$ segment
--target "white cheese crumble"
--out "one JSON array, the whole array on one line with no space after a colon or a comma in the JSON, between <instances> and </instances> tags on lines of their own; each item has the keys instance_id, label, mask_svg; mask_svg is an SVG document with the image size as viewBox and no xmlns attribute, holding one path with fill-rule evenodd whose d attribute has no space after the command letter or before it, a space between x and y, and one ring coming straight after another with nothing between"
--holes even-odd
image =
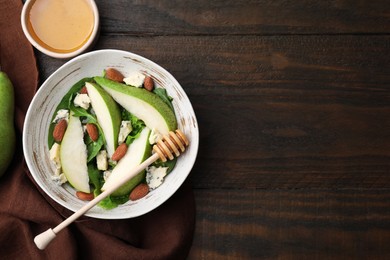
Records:
<instances>
[{"instance_id":1,"label":"white cheese crumble","mask_svg":"<svg viewBox=\"0 0 390 260\"><path fill-rule=\"evenodd\" d=\"M90 105L91 101L88 95L87 94L83 94L77 93L76 97L74 99L74 105L78 107L81 107L85 109L88 109Z\"/></svg>"},{"instance_id":2,"label":"white cheese crumble","mask_svg":"<svg viewBox=\"0 0 390 260\"><path fill-rule=\"evenodd\" d=\"M67 182L67 180L64 174L62 173L58 175L55 175L51 176L51 178L56 184L60 186L65 183Z\"/></svg>"},{"instance_id":3,"label":"white cheese crumble","mask_svg":"<svg viewBox=\"0 0 390 260\"><path fill-rule=\"evenodd\" d=\"M150 190L153 190L160 186L163 182L164 178L165 177L167 173L168 167L159 167L151 166L146 169L146 181L148 185Z\"/></svg>"},{"instance_id":4,"label":"white cheese crumble","mask_svg":"<svg viewBox=\"0 0 390 260\"><path fill-rule=\"evenodd\" d=\"M65 119L68 123L69 119L69 111L66 109L62 109L58 110L56 115L53 121L53 123L56 123L63 119Z\"/></svg>"},{"instance_id":5,"label":"white cheese crumble","mask_svg":"<svg viewBox=\"0 0 390 260\"><path fill-rule=\"evenodd\" d=\"M66 182L67 182L66 176L62 173L60 157L60 146L58 143L54 143L52 147L49 152L49 157L50 159L54 164L56 168L54 173L51 177L51 178L57 185L61 185Z\"/></svg>"},{"instance_id":6,"label":"white cheese crumble","mask_svg":"<svg viewBox=\"0 0 390 260\"><path fill-rule=\"evenodd\" d=\"M130 85L136 87L142 87L142 86L144 82L145 76L142 74L138 72L135 72L129 75L129 76L124 78L123 81L124 81L126 85Z\"/></svg>"},{"instance_id":7,"label":"white cheese crumble","mask_svg":"<svg viewBox=\"0 0 390 260\"><path fill-rule=\"evenodd\" d=\"M50 160L54 163L57 169L60 168L61 168L60 155L60 144L56 143L54 143L49 152L49 156Z\"/></svg>"},{"instance_id":8,"label":"white cheese crumble","mask_svg":"<svg viewBox=\"0 0 390 260\"><path fill-rule=\"evenodd\" d=\"M111 171L107 170L103 172L103 177L104 181L108 181L107 180L111 174L113 172Z\"/></svg>"},{"instance_id":9,"label":"white cheese crumble","mask_svg":"<svg viewBox=\"0 0 390 260\"><path fill-rule=\"evenodd\" d=\"M106 150L100 150L96 157L97 165L98 170L102 170L104 171L108 169L107 152Z\"/></svg>"},{"instance_id":10,"label":"white cheese crumble","mask_svg":"<svg viewBox=\"0 0 390 260\"><path fill-rule=\"evenodd\" d=\"M116 166L118 162L113 160L110 158L108 160L109 165L113 167L115 167Z\"/></svg>"},{"instance_id":11,"label":"white cheese crumble","mask_svg":"<svg viewBox=\"0 0 390 260\"><path fill-rule=\"evenodd\" d=\"M129 134L132 130L132 128L131 121L123 121L122 120L121 125L118 138L118 144L122 144L126 139Z\"/></svg>"},{"instance_id":12,"label":"white cheese crumble","mask_svg":"<svg viewBox=\"0 0 390 260\"><path fill-rule=\"evenodd\" d=\"M161 139L162 139L162 135L154 128L153 128L150 134L149 139L149 143L152 145L156 143Z\"/></svg>"},{"instance_id":13,"label":"white cheese crumble","mask_svg":"<svg viewBox=\"0 0 390 260\"><path fill-rule=\"evenodd\" d=\"M90 112L90 114L94 115L95 116L96 116L95 109L94 111L93 107L91 107Z\"/></svg>"}]
</instances>

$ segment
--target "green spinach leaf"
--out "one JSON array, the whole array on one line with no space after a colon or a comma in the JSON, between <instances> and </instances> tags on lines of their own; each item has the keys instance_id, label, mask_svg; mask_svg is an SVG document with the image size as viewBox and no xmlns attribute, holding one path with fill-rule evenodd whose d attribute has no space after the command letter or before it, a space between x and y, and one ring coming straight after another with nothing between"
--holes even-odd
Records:
<instances>
[{"instance_id":1,"label":"green spinach leaf","mask_svg":"<svg viewBox=\"0 0 390 260\"><path fill-rule=\"evenodd\" d=\"M89 162L94 158L95 158L104 145L104 138L102 134L101 135L100 133L98 138L95 142L88 136L90 135L86 135L87 143L87 151L88 153L87 162Z\"/></svg>"},{"instance_id":2,"label":"green spinach leaf","mask_svg":"<svg viewBox=\"0 0 390 260\"><path fill-rule=\"evenodd\" d=\"M80 91L83 86L84 86L86 82L93 80L93 78L83 78L72 86L70 90L67 93L62 99L56 108L52 116L52 118L51 122L53 121L58 111L62 109L70 109L69 106L69 100L71 96ZM51 148L54 143L54 139L52 135L55 125L55 123L51 123L49 127L48 144L49 148L50 146Z\"/></svg>"},{"instance_id":3,"label":"green spinach leaf","mask_svg":"<svg viewBox=\"0 0 390 260\"><path fill-rule=\"evenodd\" d=\"M88 163L88 173L90 182L94 187L94 192L95 194L96 190L100 192L100 190L102 186L103 180L102 175L98 169L97 169L95 161L90 163Z\"/></svg>"},{"instance_id":4,"label":"green spinach leaf","mask_svg":"<svg viewBox=\"0 0 390 260\"><path fill-rule=\"evenodd\" d=\"M103 208L108 210L116 207L121 204L123 204L129 200L128 195L123 195L125 196L119 196L117 197L113 196L109 196L104 199L101 201L100 201L98 205Z\"/></svg>"},{"instance_id":5,"label":"green spinach leaf","mask_svg":"<svg viewBox=\"0 0 390 260\"><path fill-rule=\"evenodd\" d=\"M122 120L130 121L132 126L132 130L128 136L127 135L126 141L125 141L127 145L130 145L134 140L138 138L141 132L145 126L145 123L141 120L127 111L128 110L123 109L122 112Z\"/></svg>"},{"instance_id":6,"label":"green spinach leaf","mask_svg":"<svg viewBox=\"0 0 390 260\"><path fill-rule=\"evenodd\" d=\"M153 94L154 93L162 99L172 110L173 112L174 110L172 103L173 98L168 95L166 89L162 88L156 88L153 90Z\"/></svg>"},{"instance_id":7,"label":"green spinach leaf","mask_svg":"<svg viewBox=\"0 0 390 260\"><path fill-rule=\"evenodd\" d=\"M98 127L98 123L96 117L89 112L85 109L81 107L76 107L73 102L74 98L74 95L71 95L69 99L69 109L74 113L73 116L78 117L83 117L86 119L86 123L92 123L97 125Z\"/></svg>"},{"instance_id":8,"label":"green spinach leaf","mask_svg":"<svg viewBox=\"0 0 390 260\"><path fill-rule=\"evenodd\" d=\"M162 160L158 160L152 164L154 165L152 166L159 167L168 167L167 174L168 174L172 171L175 166L177 161L177 157L176 156L173 160L169 160L165 162L160 161Z\"/></svg>"}]
</instances>

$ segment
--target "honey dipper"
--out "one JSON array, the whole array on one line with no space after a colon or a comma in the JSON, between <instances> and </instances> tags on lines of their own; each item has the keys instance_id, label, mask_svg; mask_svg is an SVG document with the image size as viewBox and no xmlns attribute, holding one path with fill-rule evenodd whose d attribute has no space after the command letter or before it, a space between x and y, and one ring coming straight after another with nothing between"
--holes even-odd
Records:
<instances>
[{"instance_id":1,"label":"honey dipper","mask_svg":"<svg viewBox=\"0 0 390 260\"><path fill-rule=\"evenodd\" d=\"M33 239L37 247L42 250L53 240L60 231L84 214L102 200L108 196L118 188L127 182L136 175L158 159L160 159L166 163L167 159L171 160L175 157L179 156L189 144L189 142L183 132L178 129L174 132L172 131L156 143L153 147L154 154L151 156L142 163L130 171L122 180L103 192L85 205L62 222L53 229L49 229L38 235Z\"/></svg>"}]
</instances>

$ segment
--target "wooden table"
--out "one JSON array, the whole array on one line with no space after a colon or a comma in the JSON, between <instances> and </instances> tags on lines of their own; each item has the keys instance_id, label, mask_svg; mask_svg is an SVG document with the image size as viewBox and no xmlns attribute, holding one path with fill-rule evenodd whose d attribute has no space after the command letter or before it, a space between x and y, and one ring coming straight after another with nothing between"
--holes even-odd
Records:
<instances>
[{"instance_id":1,"label":"wooden table","mask_svg":"<svg viewBox=\"0 0 390 260\"><path fill-rule=\"evenodd\" d=\"M176 77L190 98L196 113L200 128L200 148L198 158L190 177L194 189L197 206L196 231L189 259L248 259L271 258L289 259L358 258L390 258L390 1L287 1L283 0L255 1L170 1L116 1L97 1L101 17L101 35L94 49L111 48L127 50L144 56L162 65ZM64 62L37 53L42 82Z\"/></svg>"}]
</instances>

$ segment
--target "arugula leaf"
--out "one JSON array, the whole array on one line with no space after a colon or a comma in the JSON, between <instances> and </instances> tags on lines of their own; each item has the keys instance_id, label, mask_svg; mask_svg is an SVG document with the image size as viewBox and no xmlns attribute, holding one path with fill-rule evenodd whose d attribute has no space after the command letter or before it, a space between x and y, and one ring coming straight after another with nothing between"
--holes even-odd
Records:
<instances>
[{"instance_id":1,"label":"arugula leaf","mask_svg":"<svg viewBox=\"0 0 390 260\"><path fill-rule=\"evenodd\" d=\"M97 140L94 142L87 134L87 151L88 153L87 162L89 162L94 158L96 157L99 152L102 148L104 144L104 138L102 134L99 134L99 136Z\"/></svg>"},{"instance_id":2,"label":"arugula leaf","mask_svg":"<svg viewBox=\"0 0 390 260\"><path fill-rule=\"evenodd\" d=\"M74 96L74 94L70 96L69 101L69 109L74 113L73 116L78 117L85 117L87 123L92 123L97 125L98 127L98 123L96 117L89 112L85 109L81 107L76 107L73 102Z\"/></svg>"},{"instance_id":3,"label":"arugula leaf","mask_svg":"<svg viewBox=\"0 0 390 260\"><path fill-rule=\"evenodd\" d=\"M122 112L122 120L130 121L132 126L132 130L128 136L127 135L126 141L125 141L128 146L136 139L138 138L141 132L145 126L145 123L141 120L127 111L128 110L123 109Z\"/></svg>"},{"instance_id":4,"label":"arugula leaf","mask_svg":"<svg viewBox=\"0 0 390 260\"><path fill-rule=\"evenodd\" d=\"M127 194L128 195L118 196L110 196L111 200L115 203L119 205L119 204L123 204L129 200L129 195Z\"/></svg>"},{"instance_id":5,"label":"arugula leaf","mask_svg":"<svg viewBox=\"0 0 390 260\"><path fill-rule=\"evenodd\" d=\"M117 197L113 196L109 196L104 199L101 201L100 201L98 205L103 208L108 210L116 207L121 204L123 204L129 200L128 195L123 195L125 196L119 196Z\"/></svg>"},{"instance_id":6,"label":"arugula leaf","mask_svg":"<svg viewBox=\"0 0 390 260\"><path fill-rule=\"evenodd\" d=\"M103 180L102 175L98 169L97 168L95 163L93 161L92 163L88 163L88 171L89 179L92 184L94 187L94 194L96 190L100 192L100 188L101 190Z\"/></svg>"},{"instance_id":7,"label":"arugula leaf","mask_svg":"<svg viewBox=\"0 0 390 260\"><path fill-rule=\"evenodd\" d=\"M97 169L95 161L90 163L88 163L88 173L91 184L95 187L93 192L95 197L101 194L101 188L103 185L104 181L101 172ZM125 203L128 199L128 196L114 197L109 196L104 199L98 203L99 206L107 210L112 209L116 207L121 204Z\"/></svg>"},{"instance_id":8,"label":"arugula leaf","mask_svg":"<svg viewBox=\"0 0 390 260\"><path fill-rule=\"evenodd\" d=\"M98 129L99 133L99 137L98 138L95 142L90 139L89 135L86 135L86 140L88 155L87 162L90 162L98 153L102 148L104 146L105 140L104 134L100 126L97 121L97 118L87 110L81 107L76 107L73 102L74 97L75 93L69 97L69 109L74 113L73 116L79 117L84 119L85 123L92 123L96 125Z\"/></svg>"},{"instance_id":9,"label":"arugula leaf","mask_svg":"<svg viewBox=\"0 0 390 260\"><path fill-rule=\"evenodd\" d=\"M168 167L167 174L168 174L172 171L175 166L177 161L177 157L176 156L173 160L169 160L165 162L163 162L160 160L157 161L153 163L153 166L158 167Z\"/></svg>"},{"instance_id":10,"label":"arugula leaf","mask_svg":"<svg viewBox=\"0 0 390 260\"><path fill-rule=\"evenodd\" d=\"M127 109L122 108L121 113L122 120L127 121L131 121L132 117L133 117L131 113L126 110Z\"/></svg>"},{"instance_id":11,"label":"arugula leaf","mask_svg":"<svg viewBox=\"0 0 390 260\"><path fill-rule=\"evenodd\" d=\"M173 112L174 110L172 103L173 98L168 95L166 89L162 88L156 88L153 90L153 94L154 93L162 99L172 110Z\"/></svg>"},{"instance_id":12,"label":"arugula leaf","mask_svg":"<svg viewBox=\"0 0 390 260\"><path fill-rule=\"evenodd\" d=\"M111 196L109 196L105 198L98 203L99 206L104 209L109 210L117 207L119 205L116 203L112 200L111 201Z\"/></svg>"},{"instance_id":13,"label":"arugula leaf","mask_svg":"<svg viewBox=\"0 0 390 260\"><path fill-rule=\"evenodd\" d=\"M70 109L69 106L69 100L71 96L80 91L83 86L84 86L86 82L93 80L93 78L83 78L72 86L71 88L67 93L62 99L56 108L52 116L52 120L50 121L53 121L58 111L62 109ZM55 125L54 123L51 123L49 127L48 144L49 148L50 146L51 148L54 143L54 139L52 135Z\"/></svg>"}]
</instances>

